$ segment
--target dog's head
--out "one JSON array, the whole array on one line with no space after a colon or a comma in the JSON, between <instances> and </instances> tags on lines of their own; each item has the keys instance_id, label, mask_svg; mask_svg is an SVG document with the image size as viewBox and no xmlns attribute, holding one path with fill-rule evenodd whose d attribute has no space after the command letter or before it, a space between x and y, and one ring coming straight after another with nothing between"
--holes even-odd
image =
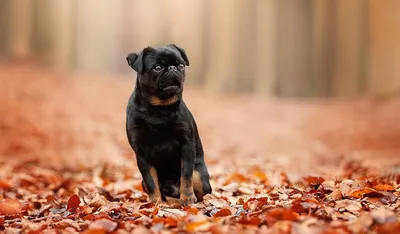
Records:
<instances>
[{"instance_id":1,"label":"dog's head","mask_svg":"<svg viewBox=\"0 0 400 234\"><path fill-rule=\"evenodd\" d=\"M148 97L153 104L157 104L172 102L178 98L183 91L183 85L185 78L185 67L189 65L189 61L185 52L183 49L173 44L157 48L148 47L144 48L141 52L128 54L126 59L130 67L137 72L138 76L137 77L140 87L141 92Z\"/></svg>"}]
</instances>

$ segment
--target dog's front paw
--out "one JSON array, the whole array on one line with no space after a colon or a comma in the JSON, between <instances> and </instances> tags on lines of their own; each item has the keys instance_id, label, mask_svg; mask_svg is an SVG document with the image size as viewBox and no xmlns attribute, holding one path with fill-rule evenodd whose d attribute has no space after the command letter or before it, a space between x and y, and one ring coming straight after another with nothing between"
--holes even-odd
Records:
<instances>
[{"instance_id":1,"label":"dog's front paw","mask_svg":"<svg viewBox=\"0 0 400 234\"><path fill-rule=\"evenodd\" d=\"M192 191L191 193L185 194L184 193L180 195L180 201L182 206L187 206L197 202L197 199L194 193Z\"/></svg>"}]
</instances>

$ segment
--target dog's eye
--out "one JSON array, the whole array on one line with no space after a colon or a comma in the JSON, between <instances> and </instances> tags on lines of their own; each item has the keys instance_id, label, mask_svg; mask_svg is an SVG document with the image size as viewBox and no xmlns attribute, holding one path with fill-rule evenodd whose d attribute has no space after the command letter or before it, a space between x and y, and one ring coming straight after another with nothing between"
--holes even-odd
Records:
<instances>
[{"instance_id":1,"label":"dog's eye","mask_svg":"<svg viewBox=\"0 0 400 234\"><path fill-rule=\"evenodd\" d=\"M161 71L163 67L161 65L158 65L152 69L157 72Z\"/></svg>"},{"instance_id":2,"label":"dog's eye","mask_svg":"<svg viewBox=\"0 0 400 234\"><path fill-rule=\"evenodd\" d=\"M183 64L179 64L178 67L180 70L184 70L185 66Z\"/></svg>"}]
</instances>

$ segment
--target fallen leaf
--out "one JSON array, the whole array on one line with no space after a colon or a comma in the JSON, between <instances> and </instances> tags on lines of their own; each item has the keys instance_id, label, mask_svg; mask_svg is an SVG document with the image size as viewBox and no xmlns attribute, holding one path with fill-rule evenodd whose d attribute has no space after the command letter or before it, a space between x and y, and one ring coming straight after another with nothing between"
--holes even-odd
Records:
<instances>
[{"instance_id":1,"label":"fallen leaf","mask_svg":"<svg viewBox=\"0 0 400 234\"><path fill-rule=\"evenodd\" d=\"M132 232L132 234L146 234L151 233L150 230L142 226L139 226L135 228Z\"/></svg>"},{"instance_id":2,"label":"fallen leaf","mask_svg":"<svg viewBox=\"0 0 400 234\"><path fill-rule=\"evenodd\" d=\"M372 187L372 188L379 191L394 191L395 189L393 185L385 184L378 184Z\"/></svg>"},{"instance_id":3,"label":"fallen leaf","mask_svg":"<svg viewBox=\"0 0 400 234\"><path fill-rule=\"evenodd\" d=\"M371 214L372 218L376 221L375 222L383 224L383 223L387 223L396 222L397 220L396 214L394 212L387 209L383 207L381 207L377 209L372 211Z\"/></svg>"},{"instance_id":4,"label":"fallen leaf","mask_svg":"<svg viewBox=\"0 0 400 234\"><path fill-rule=\"evenodd\" d=\"M340 192L345 196L349 196L354 192L361 189L361 186L359 184L352 180L344 180L340 183L339 188Z\"/></svg>"},{"instance_id":5,"label":"fallen leaf","mask_svg":"<svg viewBox=\"0 0 400 234\"><path fill-rule=\"evenodd\" d=\"M267 212L266 217L268 224L271 225L277 221L281 220L296 221L298 216L298 215L289 209L283 208L276 208Z\"/></svg>"},{"instance_id":6,"label":"fallen leaf","mask_svg":"<svg viewBox=\"0 0 400 234\"><path fill-rule=\"evenodd\" d=\"M253 171L253 175L257 177L260 181L264 183L268 182L268 179L266 175L263 171L258 168L255 168Z\"/></svg>"},{"instance_id":7,"label":"fallen leaf","mask_svg":"<svg viewBox=\"0 0 400 234\"><path fill-rule=\"evenodd\" d=\"M75 229L76 231L80 231L81 229L78 224L78 223L71 219L63 219L55 224L57 228L64 228L71 227Z\"/></svg>"},{"instance_id":8,"label":"fallen leaf","mask_svg":"<svg viewBox=\"0 0 400 234\"><path fill-rule=\"evenodd\" d=\"M9 181L5 179L0 179L0 188L7 189L12 187L11 183Z\"/></svg>"},{"instance_id":9,"label":"fallen leaf","mask_svg":"<svg viewBox=\"0 0 400 234\"><path fill-rule=\"evenodd\" d=\"M369 188L364 188L352 192L348 197L356 198L371 197L382 197L385 196L381 193L373 189Z\"/></svg>"},{"instance_id":10,"label":"fallen leaf","mask_svg":"<svg viewBox=\"0 0 400 234\"><path fill-rule=\"evenodd\" d=\"M118 224L117 223L112 221L108 219L98 219L89 225L89 229L102 229L107 232L111 232L115 230L118 226Z\"/></svg>"},{"instance_id":11,"label":"fallen leaf","mask_svg":"<svg viewBox=\"0 0 400 234\"><path fill-rule=\"evenodd\" d=\"M236 220L237 223L245 225L252 225L257 226L261 223L261 219L257 217L241 217Z\"/></svg>"},{"instance_id":12,"label":"fallen leaf","mask_svg":"<svg viewBox=\"0 0 400 234\"><path fill-rule=\"evenodd\" d=\"M230 209L228 208L223 208L221 209L216 213L212 216L215 217L223 217L227 216L232 215L232 213Z\"/></svg>"},{"instance_id":13,"label":"fallen leaf","mask_svg":"<svg viewBox=\"0 0 400 234\"><path fill-rule=\"evenodd\" d=\"M78 195L76 194L75 194L71 196L68 201L67 206L67 210L71 212L75 212L75 211L78 207L80 203L80 199Z\"/></svg>"},{"instance_id":14,"label":"fallen leaf","mask_svg":"<svg viewBox=\"0 0 400 234\"><path fill-rule=\"evenodd\" d=\"M336 190L335 181L324 181L321 185L323 190L332 191Z\"/></svg>"},{"instance_id":15,"label":"fallen leaf","mask_svg":"<svg viewBox=\"0 0 400 234\"><path fill-rule=\"evenodd\" d=\"M109 201L113 201L115 200L114 198L108 191L101 187L97 186L96 187L96 188L99 194L103 196Z\"/></svg>"},{"instance_id":16,"label":"fallen leaf","mask_svg":"<svg viewBox=\"0 0 400 234\"><path fill-rule=\"evenodd\" d=\"M89 229L87 230L81 233L88 234L106 234L106 231L102 229Z\"/></svg>"},{"instance_id":17,"label":"fallen leaf","mask_svg":"<svg viewBox=\"0 0 400 234\"><path fill-rule=\"evenodd\" d=\"M209 199L211 200L207 200L207 202L218 208L221 208L227 205L227 202L225 200L221 199Z\"/></svg>"},{"instance_id":18,"label":"fallen leaf","mask_svg":"<svg viewBox=\"0 0 400 234\"><path fill-rule=\"evenodd\" d=\"M304 177L304 179L307 183L308 182L309 185L318 187L321 184L325 181L322 177L306 176L308 177Z\"/></svg>"},{"instance_id":19,"label":"fallen leaf","mask_svg":"<svg viewBox=\"0 0 400 234\"><path fill-rule=\"evenodd\" d=\"M352 213L360 211L362 208L361 202L353 200L345 199L344 200L340 200L336 201L336 203L335 208L338 209L342 208Z\"/></svg>"},{"instance_id":20,"label":"fallen leaf","mask_svg":"<svg viewBox=\"0 0 400 234\"><path fill-rule=\"evenodd\" d=\"M236 183L231 183L226 185L222 187L222 190L229 192L230 192L234 193L238 191L239 185L239 184L235 182Z\"/></svg>"},{"instance_id":21,"label":"fallen leaf","mask_svg":"<svg viewBox=\"0 0 400 234\"><path fill-rule=\"evenodd\" d=\"M326 199L329 201L334 201L342 199L343 196L340 190L339 189L335 189L333 192L326 196Z\"/></svg>"},{"instance_id":22,"label":"fallen leaf","mask_svg":"<svg viewBox=\"0 0 400 234\"><path fill-rule=\"evenodd\" d=\"M2 202L0 202L0 214L7 215L17 214L21 212L21 205L19 201L14 199L6 199Z\"/></svg>"},{"instance_id":23,"label":"fallen leaf","mask_svg":"<svg viewBox=\"0 0 400 234\"><path fill-rule=\"evenodd\" d=\"M204 219L205 220L203 220L192 222L187 223L185 226L186 231L191 232L200 231L200 229L204 229L205 228L201 226L207 225L208 227L209 223L208 221Z\"/></svg>"},{"instance_id":24,"label":"fallen leaf","mask_svg":"<svg viewBox=\"0 0 400 234\"><path fill-rule=\"evenodd\" d=\"M191 207L187 209L186 212L187 214L196 215L197 215L199 211L198 210L198 209L194 207Z\"/></svg>"}]
</instances>

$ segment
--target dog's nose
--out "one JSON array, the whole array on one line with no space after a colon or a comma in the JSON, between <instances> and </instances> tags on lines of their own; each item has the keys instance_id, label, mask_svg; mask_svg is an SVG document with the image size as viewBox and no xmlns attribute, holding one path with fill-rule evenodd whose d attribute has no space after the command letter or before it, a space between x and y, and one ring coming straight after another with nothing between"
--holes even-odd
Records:
<instances>
[{"instance_id":1,"label":"dog's nose","mask_svg":"<svg viewBox=\"0 0 400 234\"><path fill-rule=\"evenodd\" d=\"M169 66L168 70L169 68L169 71L173 71L177 69L176 66Z\"/></svg>"}]
</instances>

